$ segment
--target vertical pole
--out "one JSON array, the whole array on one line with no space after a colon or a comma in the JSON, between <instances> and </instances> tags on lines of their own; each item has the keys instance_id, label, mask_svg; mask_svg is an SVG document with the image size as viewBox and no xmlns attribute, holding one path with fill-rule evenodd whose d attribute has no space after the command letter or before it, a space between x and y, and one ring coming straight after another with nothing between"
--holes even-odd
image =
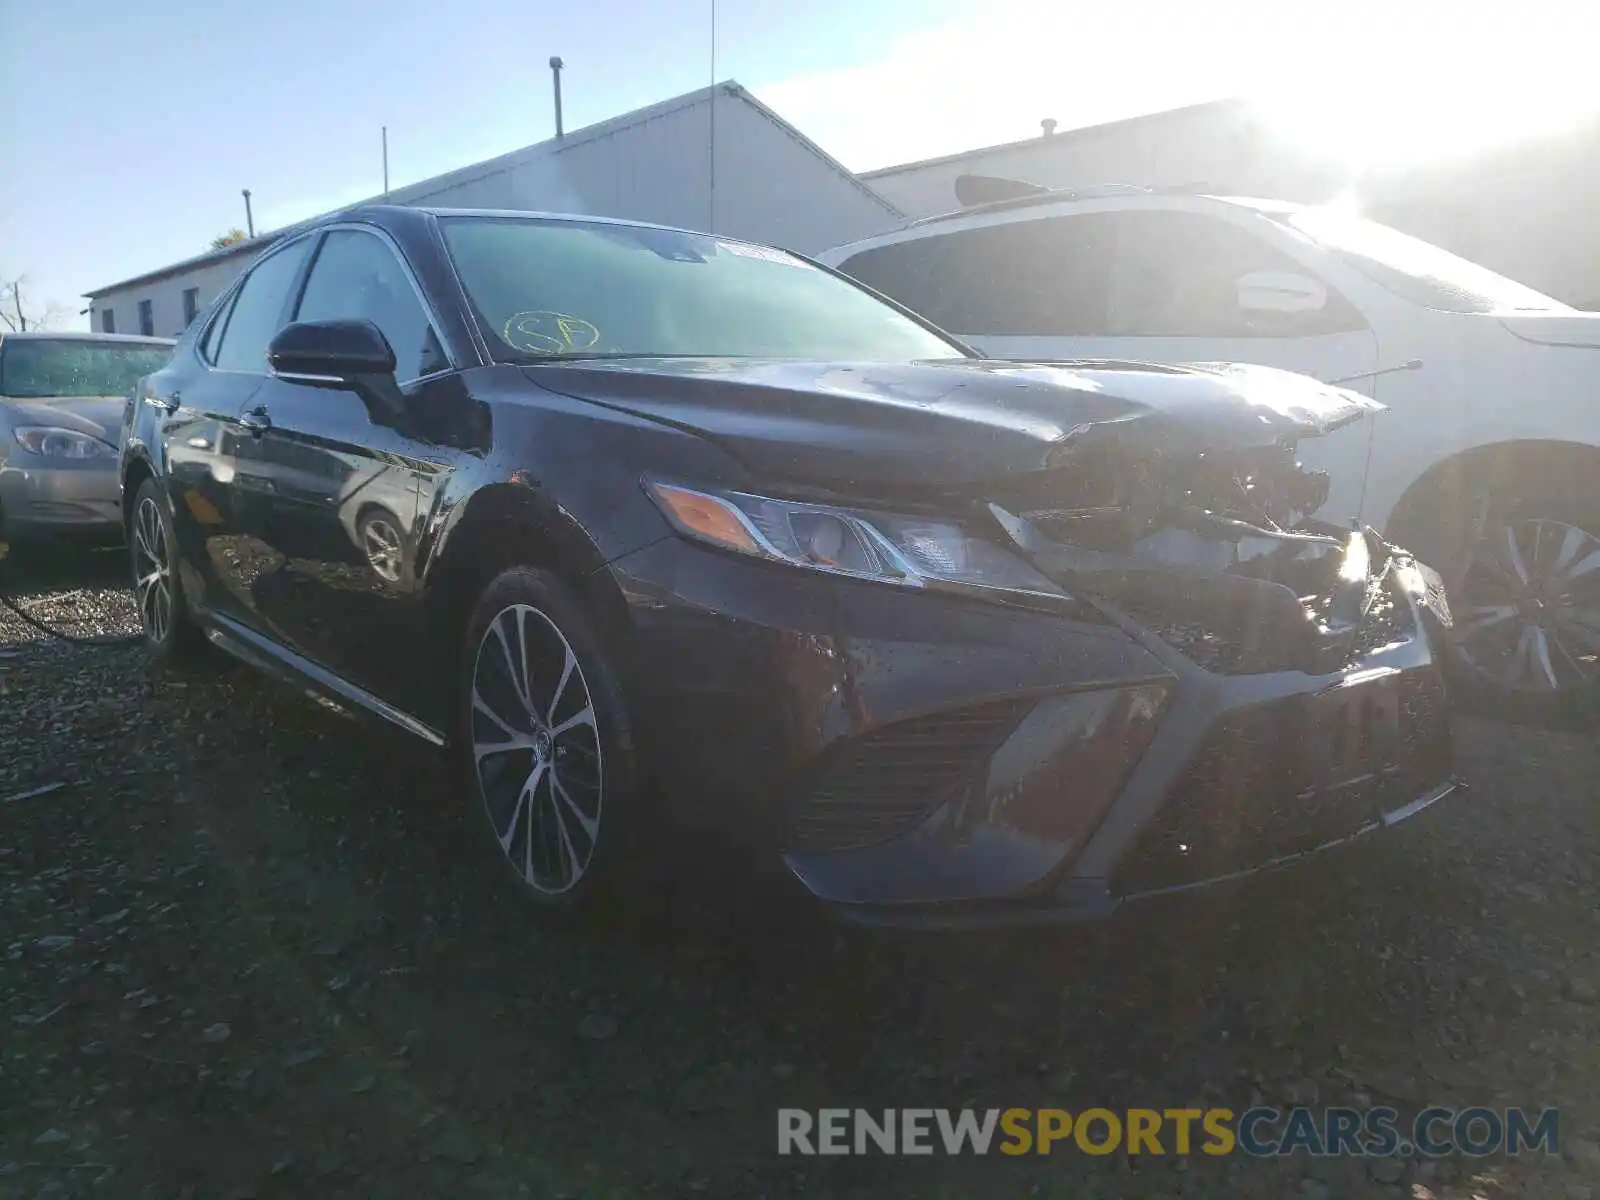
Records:
<instances>
[{"instance_id":1,"label":"vertical pole","mask_svg":"<svg viewBox=\"0 0 1600 1200\"><path fill-rule=\"evenodd\" d=\"M716 123L715 116L718 85L716 59L717 15L717 0L710 0L710 64L711 88L708 106L709 139L708 152L708 220L706 233L714 233L716 224L715 196L716 180Z\"/></svg>"},{"instance_id":2,"label":"vertical pole","mask_svg":"<svg viewBox=\"0 0 1600 1200\"><path fill-rule=\"evenodd\" d=\"M245 187L242 191L245 206L247 222L247 233L250 238L254 239L254 235L253 217L251 205L251 190Z\"/></svg>"},{"instance_id":3,"label":"vertical pole","mask_svg":"<svg viewBox=\"0 0 1600 1200\"><path fill-rule=\"evenodd\" d=\"M564 136L562 101L561 71L564 65L563 60L558 56L553 56L548 60L552 73L554 101L555 131L556 137L560 138Z\"/></svg>"}]
</instances>

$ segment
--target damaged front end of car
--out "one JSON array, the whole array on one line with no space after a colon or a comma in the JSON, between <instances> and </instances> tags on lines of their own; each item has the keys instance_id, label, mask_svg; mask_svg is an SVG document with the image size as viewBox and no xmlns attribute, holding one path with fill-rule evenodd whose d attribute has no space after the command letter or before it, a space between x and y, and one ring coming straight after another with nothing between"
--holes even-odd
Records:
<instances>
[{"instance_id":1,"label":"damaged front end of car","mask_svg":"<svg viewBox=\"0 0 1600 1200\"><path fill-rule=\"evenodd\" d=\"M1112 864L1087 851L1077 873L1080 888L1106 868L1105 891L1120 901L1180 890L1278 865L1394 822L1450 791L1451 750L1443 682L1434 657L1451 617L1439 576L1369 528L1338 531L1310 518L1325 496L1325 482L1294 461L1292 444L1206 455L1182 464L1097 457L1098 473L1072 472L1073 493L1054 490L1052 504L1013 511L991 501L993 517L1046 575L1101 607L1176 672L1180 681L1170 721L1193 735L1182 776L1141 821Z\"/></svg>"},{"instance_id":2,"label":"damaged front end of car","mask_svg":"<svg viewBox=\"0 0 1600 1200\"><path fill-rule=\"evenodd\" d=\"M1277 444L1174 461L1161 455L1104 453L1084 457L1089 469L1066 467L987 507L1007 536L1046 574L1144 626L1201 667L1230 676L1292 669L1314 675L1337 670L1402 635L1399 593L1418 602L1432 637L1450 623L1448 606L1437 576L1367 527L1341 531L1311 518L1328 493L1326 479L1295 462L1293 445Z\"/></svg>"},{"instance_id":3,"label":"damaged front end of car","mask_svg":"<svg viewBox=\"0 0 1600 1200\"><path fill-rule=\"evenodd\" d=\"M1327 480L1296 461L1297 443L1376 411L1374 403L1344 392L1333 397L1341 410L1323 420L1267 421L1260 434L1246 433L1226 413L1220 437L1200 414L1083 426L1062 441L1048 470L1011 477L971 498L1021 555L1076 600L1092 605L1152 654L1174 676L1158 724L1109 807L1071 864L1023 904L921 912L908 923L971 924L1103 914L1125 904L1275 868L1411 817L1455 788L1444 686L1436 655L1451 617L1439 576L1369 528L1338 529L1313 518L1327 496ZM860 910L857 918L905 925L907 914ZM949 815L952 836L959 836L959 813Z\"/></svg>"}]
</instances>

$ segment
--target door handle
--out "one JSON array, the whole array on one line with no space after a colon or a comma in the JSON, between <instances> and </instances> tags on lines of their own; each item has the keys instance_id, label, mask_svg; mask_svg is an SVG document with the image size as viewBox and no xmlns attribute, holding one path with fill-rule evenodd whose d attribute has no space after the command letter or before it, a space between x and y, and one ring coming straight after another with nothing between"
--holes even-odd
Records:
<instances>
[{"instance_id":1,"label":"door handle","mask_svg":"<svg viewBox=\"0 0 1600 1200\"><path fill-rule=\"evenodd\" d=\"M240 425L254 436L258 437L271 428L272 423L266 406L262 405L245 411L239 418Z\"/></svg>"},{"instance_id":2,"label":"door handle","mask_svg":"<svg viewBox=\"0 0 1600 1200\"><path fill-rule=\"evenodd\" d=\"M177 410L181 403L181 394L177 389L166 395L162 395L152 392L143 397L144 403L169 414Z\"/></svg>"}]
</instances>

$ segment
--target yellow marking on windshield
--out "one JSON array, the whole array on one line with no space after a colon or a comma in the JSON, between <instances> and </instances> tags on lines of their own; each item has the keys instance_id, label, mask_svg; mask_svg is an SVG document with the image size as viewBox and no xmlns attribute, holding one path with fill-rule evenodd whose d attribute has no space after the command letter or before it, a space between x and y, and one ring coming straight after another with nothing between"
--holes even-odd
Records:
<instances>
[{"instance_id":1,"label":"yellow marking on windshield","mask_svg":"<svg viewBox=\"0 0 1600 1200\"><path fill-rule=\"evenodd\" d=\"M553 355L579 352L592 348L600 341L601 335L597 327L587 320L566 314L543 310L516 313L506 321L503 330L503 340L513 348L531 353Z\"/></svg>"}]
</instances>

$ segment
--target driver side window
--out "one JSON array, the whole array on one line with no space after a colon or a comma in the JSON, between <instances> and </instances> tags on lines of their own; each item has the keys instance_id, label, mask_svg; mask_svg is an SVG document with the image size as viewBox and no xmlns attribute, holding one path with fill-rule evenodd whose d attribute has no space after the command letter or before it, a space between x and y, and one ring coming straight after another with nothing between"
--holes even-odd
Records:
<instances>
[{"instance_id":1,"label":"driver side window","mask_svg":"<svg viewBox=\"0 0 1600 1200\"><path fill-rule=\"evenodd\" d=\"M357 230L340 229L327 234L316 257L294 318L299 322L338 319L368 319L382 331L396 355L396 378L402 383L445 369L450 364L404 269L389 246L377 236Z\"/></svg>"}]
</instances>

